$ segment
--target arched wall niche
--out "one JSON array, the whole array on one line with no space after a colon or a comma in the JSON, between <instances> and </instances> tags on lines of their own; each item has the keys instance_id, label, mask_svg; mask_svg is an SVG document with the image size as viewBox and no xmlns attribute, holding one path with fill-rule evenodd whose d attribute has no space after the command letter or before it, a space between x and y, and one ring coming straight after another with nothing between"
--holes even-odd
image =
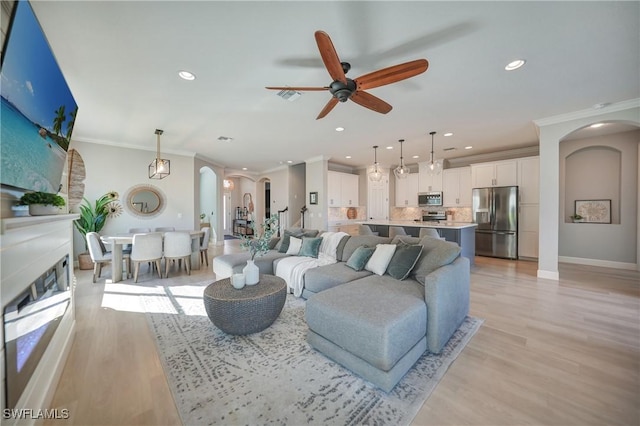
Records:
<instances>
[{"instance_id":1,"label":"arched wall niche","mask_svg":"<svg viewBox=\"0 0 640 426\"><path fill-rule=\"evenodd\" d=\"M566 223L572 222L570 216L575 215L575 200L611 200L611 224L620 224L621 179L622 161L622 152L618 149L608 146L595 145L580 148L568 154L564 160L564 211L562 215Z\"/></svg>"}]
</instances>

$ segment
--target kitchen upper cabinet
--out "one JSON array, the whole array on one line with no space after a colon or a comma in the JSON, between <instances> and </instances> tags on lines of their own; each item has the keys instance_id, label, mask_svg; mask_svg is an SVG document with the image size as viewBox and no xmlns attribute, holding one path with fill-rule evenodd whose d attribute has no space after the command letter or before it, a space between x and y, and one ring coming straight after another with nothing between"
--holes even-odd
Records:
<instances>
[{"instance_id":1,"label":"kitchen upper cabinet","mask_svg":"<svg viewBox=\"0 0 640 426\"><path fill-rule=\"evenodd\" d=\"M419 174L411 173L404 179L396 179L395 189L396 191L396 207L418 207L418 202Z\"/></svg>"},{"instance_id":2,"label":"kitchen upper cabinet","mask_svg":"<svg viewBox=\"0 0 640 426\"><path fill-rule=\"evenodd\" d=\"M352 174L329 171L328 174L328 203L329 207L354 207L359 205L359 192L358 188L359 176Z\"/></svg>"},{"instance_id":3,"label":"kitchen upper cabinet","mask_svg":"<svg viewBox=\"0 0 640 426\"><path fill-rule=\"evenodd\" d=\"M436 192L443 191L443 173L431 176L428 171L428 162L420 162L419 165L419 179L418 192Z\"/></svg>"},{"instance_id":4,"label":"kitchen upper cabinet","mask_svg":"<svg viewBox=\"0 0 640 426\"><path fill-rule=\"evenodd\" d=\"M518 184L517 160L507 160L488 163L473 164L471 167L472 187L474 188L498 186L514 186Z\"/></svg>"},{"instance_id":5,"label":"kitchen upper cabinet","mask_svg":"<svg viewBox=\"0 0 640 426\"><path fill-rule=\"evenodd\" d=\"M443 178L443 207L467 207L471 206L472 193L471 176L471 168L468 166L459 168L445 169L442 174Z\"/></svg>"},{"instance_id":6,"label":"kitchen upper cabinet","mask_svg":"<svg viewBox=\"0 0 640 426\"><path fill-rule=\"evenodd\" d=\"M539 157L535 157L529 157L518 159L518 175L519 195L520 203L525 204L539 204L539 181L540 177L539 170Z\"/></svg>"}]
</instances>

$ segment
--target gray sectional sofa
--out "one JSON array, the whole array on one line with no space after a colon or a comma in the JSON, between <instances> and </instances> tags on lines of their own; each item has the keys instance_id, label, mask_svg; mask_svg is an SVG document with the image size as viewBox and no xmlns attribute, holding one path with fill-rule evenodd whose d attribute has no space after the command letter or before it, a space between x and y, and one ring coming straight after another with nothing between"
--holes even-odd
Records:
<instances>
[{"instance_id":1,"label":"gray sectional sofa","mask_svg":"<svg viewBox=\"0 0 640 426\"><path fill-rule=\"evenodd\" d=\"M309 330L307 339L312 347L386 391L390 391L426 350L438 354L465 318L469 309L470 261L459 255L460 249L456 244L435 238L395 237L366 236L344 236L337 249L337 263L307 270L304 276L304 288L302 297L307 299L305 314ZM422 252L406 279L400 280L386 274L378 275L366 270L356 271L346 264L358 247L389 243L422 245ZM242 270L248 257L247 253L217 256L212 265L218 279ZM274 249L256 261L262 273L273 274L281 258L289 256Z\"/></svg>"}]
</instances>

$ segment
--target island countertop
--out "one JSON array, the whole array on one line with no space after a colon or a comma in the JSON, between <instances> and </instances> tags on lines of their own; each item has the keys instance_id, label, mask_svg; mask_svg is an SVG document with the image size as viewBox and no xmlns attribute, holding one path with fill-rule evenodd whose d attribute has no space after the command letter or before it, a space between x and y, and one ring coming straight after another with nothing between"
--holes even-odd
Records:
<instances>
[{"instance_id":1,"label":"island countertop","mask_svg":"<svg viewBox=\"0 0 640 426\"><path fill-rule=\"evenodd\" d=\"M427 222L407 220L368 220L364 221L359 221L356 223L370 225L393 226L425 228L450 229L458 229L473 228L477 227L477 223L461 222L454 222L456 221L448 222Z\"/></svg>"}]
</instances>

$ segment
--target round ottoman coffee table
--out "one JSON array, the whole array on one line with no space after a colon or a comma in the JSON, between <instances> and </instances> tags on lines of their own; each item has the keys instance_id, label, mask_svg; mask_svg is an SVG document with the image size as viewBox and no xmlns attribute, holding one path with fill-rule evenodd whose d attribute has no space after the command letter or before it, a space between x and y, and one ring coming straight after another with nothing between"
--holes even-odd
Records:
<instances>
[{"instance_id":1,"label":"round ottoman coffee table","mask_svg":"<svg viewBox=\"0 0 640 426\"><path fill-rule=\"evenodd\" d=\"M273 275L261 274L257 284L239 289L233 287L229 278L216 281L205 288L203 298L206 311L213 324L225 333L236 335L244 335L259 332L270 326L280 314L284 305L286 297L286 282L282 279Z\"/></svg>"}]
</instances>

